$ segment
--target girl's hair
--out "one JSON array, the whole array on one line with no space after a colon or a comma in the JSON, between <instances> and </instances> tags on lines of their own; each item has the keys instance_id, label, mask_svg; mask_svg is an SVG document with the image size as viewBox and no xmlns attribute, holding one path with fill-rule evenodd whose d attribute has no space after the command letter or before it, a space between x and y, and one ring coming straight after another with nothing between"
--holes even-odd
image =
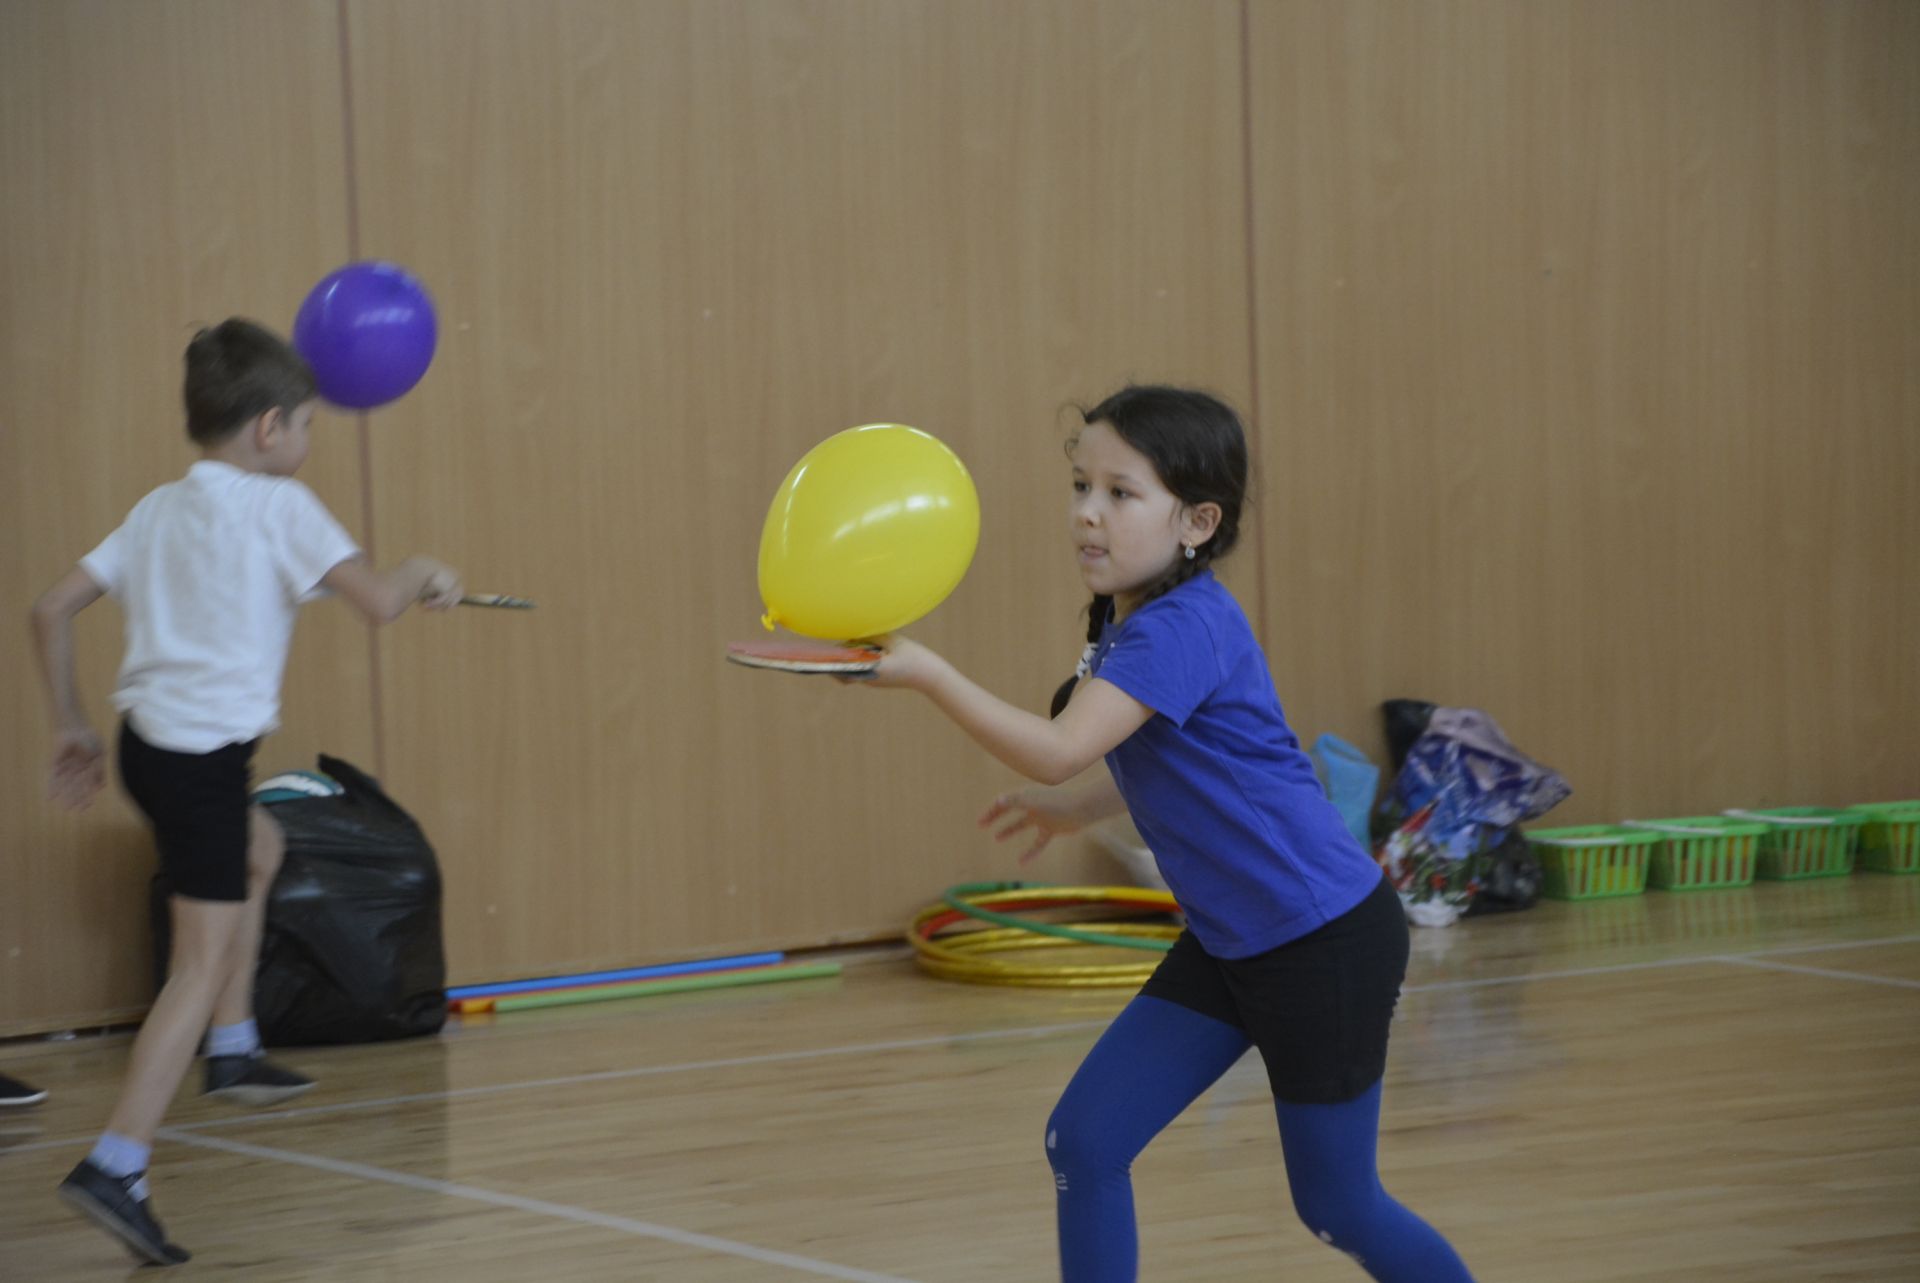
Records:
<instances>
[{"instance_id":1,"label":"girl's hair","mask_svg":"<svg viewBox=\"0 0 1920 1283\"><path fill-rule=\"evenodd\" d=\"M1235 546L1246 497L1248 463L1245 433L1233 409L1206 392L1161 385L1128 385L1091 408L1077 407L1083 425L1105 422L1132 448L1149 459L1160 482L1183 504L1191 507L1206 503L1218 504L1221 516L1212 537L1194 548L1193 558L1178 558L1166 576L1147 590L1142 602L1154 600L1211 567ZM1112 609L1112 597L1096 594L1089 608L1088 647L1098 642ZM1054 694L1052 716L1063 711L1078 679L1078 673ZM1077 430L1066 446L1070 456L1079 439Z\"/></svg>"}]
</instances>

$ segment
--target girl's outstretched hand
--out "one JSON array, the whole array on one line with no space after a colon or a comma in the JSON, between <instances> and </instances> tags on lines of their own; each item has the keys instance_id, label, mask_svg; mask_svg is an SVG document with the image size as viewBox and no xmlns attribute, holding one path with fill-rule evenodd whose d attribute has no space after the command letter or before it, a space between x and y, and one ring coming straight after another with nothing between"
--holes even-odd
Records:
<instances>
[{"instance_id":1,"label":"girl's outstretched hand","mask_svg":"<svg viewBox=\"0 0 1920 1283\"><path fill-rule=\"evenodd\" d=\"M1085 820L1071 796L1050 788L1030 788L1002 794L994 799L978 821L980 827L991 827L1004 820L994 833L995 841L1006 841L1023 832L1032 831L1031 845L1019 856L1019 863L1026 864L1038 855L1056 836L1076 832L1084 826Z\"/></svg>"},{"instance_id":2,"label":"girl's outstretched hand","mask_svg":"<svg viewBox=\"0 0 1920 1283\"><path fill-rule=\"evenodd\" d=\"M927 685L936 666L942 662L933 651L901 635L892 634L874 640L885 652L876 671L856 678L841 678L844 683L862 684L878 688L907 688L922 689Z\"/></svg>"}]
</instances>

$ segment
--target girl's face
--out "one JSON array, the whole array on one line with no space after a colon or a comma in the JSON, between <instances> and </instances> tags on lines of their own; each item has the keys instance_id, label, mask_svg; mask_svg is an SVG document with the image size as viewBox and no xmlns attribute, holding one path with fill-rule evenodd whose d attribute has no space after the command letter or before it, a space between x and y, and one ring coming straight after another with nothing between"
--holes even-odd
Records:
<instances>
[{"instance_id":1,"label":"girl's face","mask_svg":"<svg viewBox=\"0 0 1920 1283\"><path fill-rule=\"evenodd\" d=\"M1073 488L1070 528L1083 581L1094 594L1114 597L1117 620L1132 611L1147 590L1162 579L1184 555L1184 545L1204 543L1218 522L1218 507L1210 503L1191 509L1163 486L1151 462L1103 420L1084 427L1071 449Z\"/></svg>"}]
</instances>

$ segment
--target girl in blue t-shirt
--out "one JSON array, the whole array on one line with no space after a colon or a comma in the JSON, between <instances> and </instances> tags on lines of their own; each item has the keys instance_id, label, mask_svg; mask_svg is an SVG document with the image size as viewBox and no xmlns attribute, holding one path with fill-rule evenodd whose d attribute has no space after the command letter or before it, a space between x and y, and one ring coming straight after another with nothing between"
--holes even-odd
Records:
<instances>
[{"instance_id":1,"label":"girl in blue t-shirt","mask_svg":"<svg viewBox=\"0 0 1920 1283\"><path fill-rule=\"evenodd\" d=\"M918 689L999 760L1046 786L1064 786L1104 756L1110 772L1090 787L1031 789L997 798L982 819L1004 839L1031 829L1030 859L1053 837L1123 808L1130 812L1189 922L1163 963L1091 1050L1048 1121L1044 1144L1056 1178L1062 1275L1068 1282L1133 1280L1138 1256L1128 1169L1145 1145L1254 1045L1261 1050L1272 1086L1294 1207L1308 1228L1384 1283L1456 1283L1471 1276L1441 1235L1385 1193L1375 1167L1387 1030L1407 964L1408 932L1397 897L1328 801L1280 709L1263 654L1241 609L1210 571L1236 542L1248 475L1245 436L1234 412L1213 397L1184 389L1132 385L1081 414L1085 424L1068 443L1073 483L1070 530L1081 574L1093 594L1087 653L1046 720L999 700L928 649L896 636L870 685Z\"/></svg>"}]
</instances>

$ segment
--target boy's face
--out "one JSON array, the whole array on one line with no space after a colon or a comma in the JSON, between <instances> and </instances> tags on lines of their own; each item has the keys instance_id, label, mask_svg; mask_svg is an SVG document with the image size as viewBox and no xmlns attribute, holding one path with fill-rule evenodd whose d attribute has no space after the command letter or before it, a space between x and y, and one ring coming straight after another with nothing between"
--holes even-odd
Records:
<instances>
[{"instance_id":1,"label":"boy's face","mask_svg":"<svg viewBox=\"0 0 1920 1283\"><path fill-rule=\"evenodd\" d=\"M317 400L307 400L289 412L269 410L262 420L262 446L264 470L276 475L292 476L306 460L310 447L310 425L318 404Z\"/></svg>"}]
</instances>

